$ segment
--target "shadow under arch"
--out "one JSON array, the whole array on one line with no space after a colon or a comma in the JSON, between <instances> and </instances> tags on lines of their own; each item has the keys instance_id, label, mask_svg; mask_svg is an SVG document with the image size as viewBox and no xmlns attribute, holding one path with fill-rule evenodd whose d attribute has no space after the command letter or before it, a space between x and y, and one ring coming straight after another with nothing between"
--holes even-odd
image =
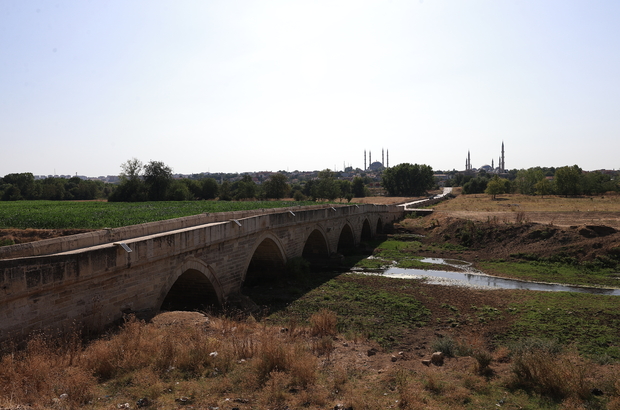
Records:
<instances>
[{"instance_id":1,"label":"shadow under arch","mask_svg":"<svg viewBox=\"0 0 620 410\"><path fill-rule=\"evenodd\" d=\"M302 257L308 261L312 265L317 264L321 264L328 260L330 255L328 244L325 234L318 228L311 232L305 242L302 253Z\"/></svg>"},{"instance_id":2,"label":"shadow under arch","mask_svg":"<svg viewBox=\"0 0 620 410\"><path fill-rule=\"evenodd\" d=\"M361 234L361 241L367 241L372 239L372 233L370 223L368 219L366 218L363 223Z\"/></svg>"},{"instance_id":3,"label":"shadow under arch","mask_svg":"<svg viewBox=\"0 0 620 410\"><path fill-rule=\"evenodd\" d=\"M267 234L260 237L254 249L251 254L250 260L246 263L245 275L242 286L254 286L259 285L265 282L270 282L282 276L285 269L286 259L285 253L278 239L271 234Z\"/></svg>"},{"instance_id":4,"label":"shadow under arch","mask_svg":"<svg viewBox=\"0 0 620 410\"><path fill-rule=\"evenodd\" d=\"M346 253L354 249L356 244L352 228L347 221L343 227L340 234L337 247L337 251L340 253Z\"/></svg>"},{"instance_id":5,"label":"shadow under arch","mask_svg":"<svg viewBox=\"0 0 620 410\"><path fill-rule=\"evenodd\" d=\"M162 292L158 302L158 310L205 310L213 308L221 308L223 304L223 295L221 286L211 267L199 259L191 258L183 263L176 271L174 277L174 282L170 285L168 282Z\"/></svg>"},{"instance_id":6,"label":"shadow under arch","mask_svg":"<svg viewBox=\"0 0 620 410\"><path fill-rule=\"evenodd\" d=\"M377 221L375 232L377 234L382 234L383 232L383 223L381 218L379 217Z\"/></svg>"}]
</instances>

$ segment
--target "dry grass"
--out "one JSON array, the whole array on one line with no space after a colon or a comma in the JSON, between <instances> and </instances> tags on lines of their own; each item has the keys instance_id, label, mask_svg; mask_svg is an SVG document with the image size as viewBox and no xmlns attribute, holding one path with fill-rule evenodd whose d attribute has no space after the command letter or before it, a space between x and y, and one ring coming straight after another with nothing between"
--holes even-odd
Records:
<instances>
[{"instance_id":1,"label":"dry grass","mask_svg":"<svg viewBox=\"0 0 620 410\"><path fill-rule=\"evenodd\" d=\"M513 376L511 383L512 387L520 387L546 395L558 401L566 400L577 401L583 401L590 397L591 387L588 382L591 377L590 373L592 368L586 361L575 352L571 351L565 352L556 352L546 344L536 342L517 349L514 353L512 368Z\"/></svg>"},{"instance_id":2,"label":"dry grass","mask_svg":"<svg viewBox=\"0 0 620 410\"><path fill-rule=\"evenodd\" d=\"M548 196L544 197L513 194L499 195L497 200L491 200L491 196L484 194L460 195L453 199L436 204L433 208L439 211L462 211L485 212L515 212L519 211L526 212L620 212L620 198L616 193L601 196L589 197L573 197Z\"/></svg>"},{"instance_id":3,"label":"dry grass","mask_svg":"<svg viewBox=\"0 0 620 410\"><path fill-rule=\"evenodd\" d=\"M195 408L294 408L323 409L338 406L374 410L390 408L409 409L458 409L494 406L498 396L521 388L562 401L563 408L579 408L589 396L592 376L586 369L594 365L573 353L543 353L521 349L513 351L513 376L507 379L480 371L498 365L498 360L507 360L508 351L496 352L492 360L481 337L465 341L477 359L450 359L463 367L425 367L418 360L394 363L379 371L369 368L364 354L355 348L335 349L342 336L333 334L336 324L334 312L322 311L313 316L311 327L295 326L286 330L251 321L238 321L222 318L211 318L208 324L148 324L131 319L117 333L83 346L76 337L55 341L41 336L33 338L24 349L4 356L0 364L0 406L12 408L27 405L34 409L117 408L119 404L129 403L133 409L138 399L147 398L151 408L178 408L181 399ZM600 375L597 383L607 391L609 408L620 408L618 372ZM526 405L529 396L517 393L509 398L521 406ZM385 363L390 363L390 352L385 352Z\"/></svg>"}]
</instances>

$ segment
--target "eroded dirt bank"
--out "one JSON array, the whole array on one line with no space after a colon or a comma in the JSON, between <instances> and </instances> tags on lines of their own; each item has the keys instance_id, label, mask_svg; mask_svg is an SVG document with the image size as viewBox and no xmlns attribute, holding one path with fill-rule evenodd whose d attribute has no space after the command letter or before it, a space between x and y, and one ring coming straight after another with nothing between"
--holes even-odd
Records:
<instances>
[{"instance_id":1,"label":"eroded dirt bank","mask_svg":"<svg viewBox=\"0 0 620 410\"><path fill-rule=\"evenodd\" d=\"M456 257L469 261L507 259L516 254L527 254L547 258L558 255L573 258L577 262L600 260L605 258L620 259L620 231L611 226L598 224L586 224L562 226L532 222L526 218L517 222L494 219L478 220L464 219L454 213L442 212L424 218L406 219L395 226L395 231L399 233L424 235L423 242L449 244L454 245L454 250L444 249L435 256Z\"/></svg>"}]
</instances>

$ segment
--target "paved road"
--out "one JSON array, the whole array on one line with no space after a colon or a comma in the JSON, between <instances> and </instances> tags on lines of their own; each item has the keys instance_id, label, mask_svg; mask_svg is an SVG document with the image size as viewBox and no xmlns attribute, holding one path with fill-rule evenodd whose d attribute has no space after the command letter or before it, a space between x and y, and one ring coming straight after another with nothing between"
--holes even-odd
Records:
<instances>
[{"instance_id":1,"label":"paved road","mask_svg":"<svg viewBox=\"0 0 620 410\"><path fill-rule=\"evenodd\" d=\"M420 206L424 206L424 203L430 200L435 199L443 198L444 197L452 192L452 187L444 187L442 193L429 198L403 204L402 204L398 206L403 206L405 210L410 210Z\"/></svg>"}]
</instances>

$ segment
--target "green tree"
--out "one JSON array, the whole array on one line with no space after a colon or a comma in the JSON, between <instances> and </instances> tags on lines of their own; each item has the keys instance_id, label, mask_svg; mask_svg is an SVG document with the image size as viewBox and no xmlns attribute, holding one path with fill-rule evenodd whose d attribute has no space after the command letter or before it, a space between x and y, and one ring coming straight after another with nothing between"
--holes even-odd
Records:
<instances>
[{"instance_id":1,"label":"green tree","mask_svg":"<svg viewBox=\"0 0 620 410\"><path fill-rule=\"evenodd\" d=\"M545 177L543 170L539 167L535 167L524 170L520 170L517 172L515 181L517 192L526 195L533 195L535 192L535 186L539 181Z\"/></svg>"},{"instance_id":2,"label":"green tree","mask_svg":"<svg viewBox=\"0 0 620 410\"><path fill-rule=\"evenodd\" d=\"M318 182L316 192L316 198L320 198L325 199L332 201L339 197L340 193L340 188L334 176L333 172L329 168L319 172L318 178Z\"/></svg>"},{"instance_id":3,"label":"green tree","mask_svg":"<svg viewBox=\"0 0 620 410\"><path fill-rule=\"evenodd\" d=\"M185 201L195 199L187 184L180 180L172 180L172 181L167 190L167 200L178 201Z\"/></svg>"},{"instance_id":4,"label":"green tree","mask_svg":"<svg viewBox=\"0 0 620 410\"><path fill-rule=\"evenodd\" d=\"M229 181L223 181L219 188L219 195L218 199L224 201L230 201L232 198L232 189L231 185Z\"/></svg>"},{"instance_id":5,"label":"green tree","mask_svg":"<svg viewBox=\"0 0 620 410\"><path fill-rule=\"evenodd\" d=\"M245 174L240 181L234 182L231 187L232 189L232 195L236 200L249 199L255 198L257 195L257 187L250 176L251 175Z\"/></svg>"},{"instance_id":6,"label":"green tree","mask_svg":"<svg viewBox=\"0 0 620 410\"><path fill-rule=\"evenodd\" d=\"M549 195L552 191L552 189L551 182L545 177L544 176L541 180L536 183L535 187L536 191L535 191L537 195L541 195L543 199L545 195Z\"/></svg>"},{"instance_id":7,"label":"green tree","mask_svg":"<svg viewBox=\"0 0 620 410\"><path fill-rule=\"evenodd\" d=\"M41 199L56 200L61 200L66 199L65 184L61 178L47 178L43 180L42 187Z\"/></svg>"},{"instance_id":8,"label":"green tree","mask_svg":"<svg viewBox=\"0 0 620 410\"><path fill-rule=\"evenodd\" d=\"M556 190L559 195L564 195L567 197L570 195L578 195L580 192L580 181L582 173L581 168L576 165L571 166L566 166L556 169L554 179Z\"/></svg>"},{"instance_id":9,"label":"green tree","mask_svg":"<svg viewBox=\"0 0 620 410\"><path fill-rule=\"evenodd\" d=\"M340 180L336 182L338 182L340 194L339 192L339 198L342 200L346 198L347 198L349 203L352 198L353 198L352 189L352 185L350 181L346 180Z\"/></svg>"},{"instance_id":10,"label":"green tree","mask_svg":"<svg viewBox=\"0 0 620 410\"><path fill-rule=\"evenodd\" d=\"M3 186L3 191L0 199L3 201L16 201L21 200L24 198L22 197L20 189L16 186L11 184L7 184L4 188Z\"/></svg>"},{"instance_id":11,"label":"green tree","mask_svg":"<svg viewBox=\"0 0 620 410\"><path fill-rule=\"evenodd\" d=\"M504 179L500 179L498 175L494 175L492 179L488 182L484 193L491 195L493 200L495 200L497 195L505 193L505 188L506 186L504 181L508 181Z\"/></svg>"},{"instance_id":12,"label":"green tree","mask_svg":"<svg viewBox=\"0 0 620 410\"><path fill-rule=\"evenodd\" d=\"M434 180L433 171L431 167L427 165L421 165L415 164L403 163L394 167L390 167L383 172L381 185L387 190L389 196L419 196L423 194L434 186Z\"/></svg>"},{"instance_id":13,"label":"green tree","mask_svg":"<svg viewBox=\"0 0 620 410\"><path fill-rule=\"evenodd\" d=\"M303 188L302 192L304 196L311 198L312 201L316 201L317 197L317 191L318 185L316 181L312 180L307 180L303 186Z\"/></svg>"},{"instance_id":14,"label":"green tree","mask_svg":"<svg viewBox=\"0 0 620 410\"><path fill-rule=\"evenodd\" d=\"M205 200L214 199L218 196L218 186L217 181L213 178L206 178L201 181L201 192L200 197Z\"/></svg>"},{"instance_id":15,"label":"green tree","mask_svg":"<svg viewBox=\"0 0 620 410\"><path fill-rule=\"evenodd\" d=\"M1 180L4 184L8 184L13 186L11 197L11 200L30 199L36 199L35 194L35 182L34 177L32 173L13 173L5 175Z\"/></svg>"},{"instance_id":16,"label":"green tree","mask_svg":"<svg viewBox=\"0 0 620 410\"><path fill-rule=\"evenodd\" d=\"M151 161L146 165L144 167L144 178L148 191L149 200L156 201L168 200L168 190L173 181L172 174L172 169L160 161Z\"/></svg>"},{"instance_id":17,"label":"green tree","mask_svg":"<svg viewBox=\"0 0 620 410\"><path fill-rule=\"evenodd\" d=\"M614 185L609 175L604 174L599 171L592 172L587 172L582 174L580 182L581 192L586 195L592 195L605 193L605 192L614 190Z\"/></svg>"},{"instance_id":18,"label":"green tree","mask_svg":"<svg viewBox=\"0 0 620 410\"><path fill-rule=\"evenodd\" d=\"M464 182L462 193L465 194L471 194L484 193L486 189L487 185L489 181L489 178L482 176L478 176L470 179L465 183Z\"/></svg>"},{"instance_id":19,"label":"green tree","mask_svg":"<svg viewBox=\"0 0 620 410\"><path fill-rule=\"evenodd\" d=\"M132 158L121 165L120 182L119 186L112 192L108 198L109 201L114 202L139 202L146 201L148 198L147 188L141 176L143 165L138 159Z\"/></svg>"},{"instance_id":20,"label":"green tree","mask_svg":"<svg viewBox=\"0 0 620 410\"><path fill-rule=\"evenodd\" d=\"M201 180L192 179L188 178L183 178L179 181L182 183L186 186L190 195L189 199L200 199L202 198L201 191Z\"/></svg>"},{"instance_id":21,"label":"green tree","mask_svg":"<svg viewBox=\"0 0 620 410\"><path fill-rule=\"evenodd\" d=\"M359 198L364 197L366 196L365 187L364 181L362 177L357 176L353 178L352 187L352 191L355 197Z\"/></svg>"},{"instance_id":22,"label":"green tree","mask_svg":"<svg viewBox=\"0 0 620 410\"><path fill-rule=\"evenodd\" d=\"M290 190L290 186L287 182L287 177L281 173L275 173L277 174L272 174L268 180L264 182L264 190L266 198L275 199L281 199L287 196Z\"/></svg>"}]
</instances>

